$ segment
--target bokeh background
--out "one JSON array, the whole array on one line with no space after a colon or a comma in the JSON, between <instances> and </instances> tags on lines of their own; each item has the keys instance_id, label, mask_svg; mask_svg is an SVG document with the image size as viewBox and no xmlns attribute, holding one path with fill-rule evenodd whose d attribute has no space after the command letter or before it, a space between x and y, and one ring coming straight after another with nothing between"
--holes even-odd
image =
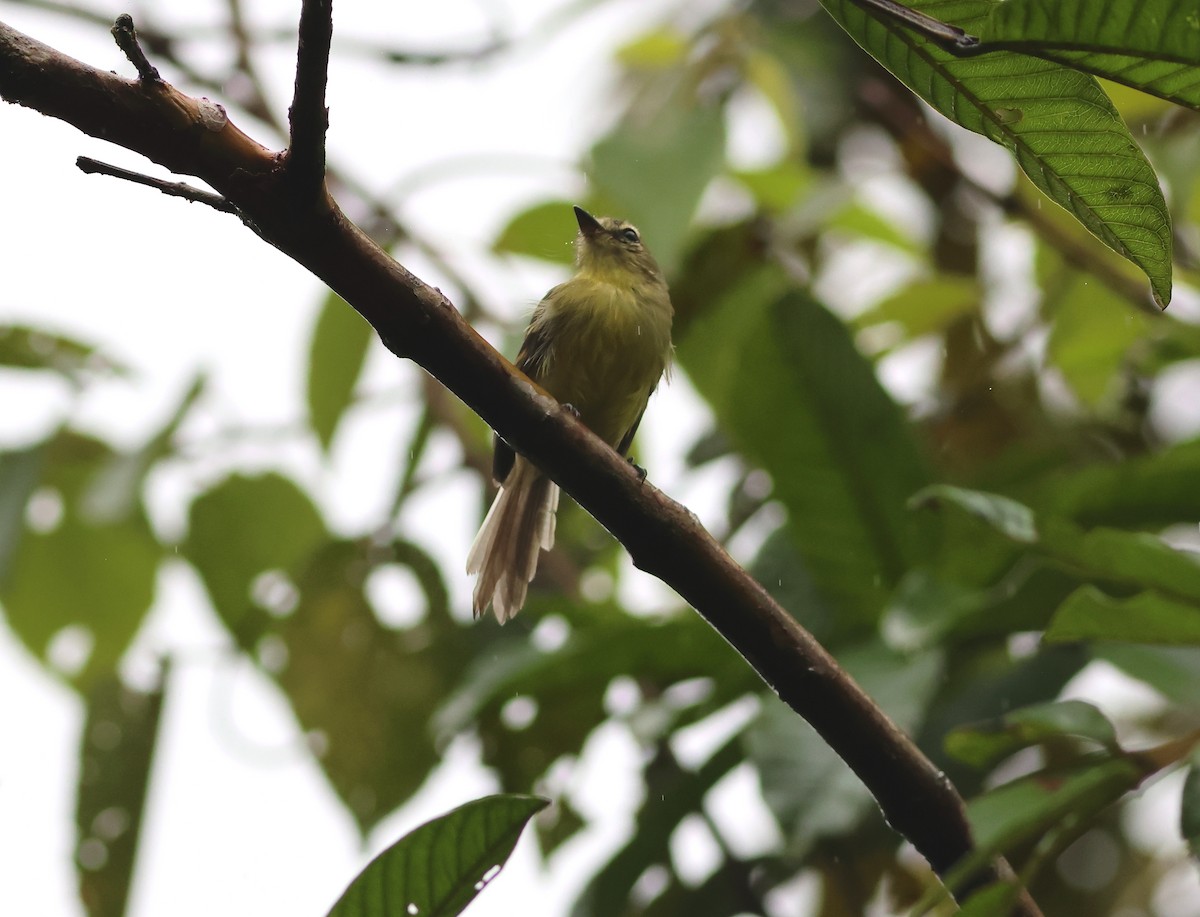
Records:
<instances>
[{"instance_id":1,"label":"bokeh background","mask_svg":"<svg viewBox=\"0 0 1200 917\"><path fill-rule=\"evenodd\" d=\"M610 536L568 501L526 610L509 626L472 622L463 558L490 496L489 430L431 378L387 353L348 307L230 216L74 168L79 154L160 175L153 165L26 109L0 108L0 264L0 912L27 915L323 914L369 856L424 820L489 791L539 792L555 800L469 914L902 914L933 881L846 768L669 589L634 570ZM329 85L331 182L344 209L511 357L532 304L570 271L573 202L635 221L670 276L677 310L677 369L652 401L636 449L654 484L688 505L914 736L969 798L1044 767L1084 770L1097 741L1058 733L1002 761L954 754L947 733L1030 704L1077 699L1104 711L1124 747L1145 748L1196 729L1200 655L1189 645L1042 637L1067 599L1086 586L1113 603L1141 595L1136 577L1061 557L1053 545L1019 542L951 505L913 506L911 496L938 482L1007 495L1045 518L1194 551L1200 496L1200 311L1194 287L1196 116L1120 87L1107 87L1162 178L1177 226L1176 300L1163 318L1147 314L1147 282L1035 191L1004 150L932 114L810 2L467 2L394 6L340 1ZM99 68L130 71L106 30L119 12L132 12L151 60L182 90L220 101L251 136L278 148L293 78L296 5L275 0L228 0L134 7L0 0L3 21ZM1015 852L1047 914L1188 915L1200 910L1200 887L1179 826L1184 755L1111 806L1087 805Z\"/></svg>"}]
</instances>

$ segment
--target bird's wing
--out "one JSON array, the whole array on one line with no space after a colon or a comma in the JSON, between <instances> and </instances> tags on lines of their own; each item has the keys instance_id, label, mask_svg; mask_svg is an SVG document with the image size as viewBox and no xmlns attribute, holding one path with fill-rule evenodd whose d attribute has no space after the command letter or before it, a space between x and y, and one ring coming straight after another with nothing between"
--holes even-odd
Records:
<instances>
[{"instance_id":1,"label":"bird's wing","mask_svg":"<svg viewBox=\"0 0 1200 917\"><path fill-rule=\"evenodd\" d=\"M542 320L546 301L552 298L560 287L552 288L535 309L531 319L515 363L518 368L536 382L541 377L543 365L552 348L551 338ZM494 440L493 479L500 484L504 482L512 468L515 458L514 450L496 434Z\"/></svg>"}]
</instances>

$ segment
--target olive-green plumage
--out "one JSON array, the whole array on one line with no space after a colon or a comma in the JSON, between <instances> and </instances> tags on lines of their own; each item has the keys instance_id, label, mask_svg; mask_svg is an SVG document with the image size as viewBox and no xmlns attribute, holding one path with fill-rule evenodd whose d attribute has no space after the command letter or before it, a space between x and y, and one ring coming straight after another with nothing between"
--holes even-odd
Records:
<instances>
[{"instance_id":1,"label":"olive-green plumage","mask_svg":"<svg viewBox=\"0 0 1200 917\"><path fill-rule=\"evenodd\" d=\"M582 422L623 454L628 450L648 400L670 363L672 309L666 282L635 227L615 218L595 218L576 206L575 211L580 230L576 240L577 272L572 279L553 288L535 309L516 365L558 400L575 408ZM494 474L501 487L468 555L467 572L478 575L473 604L476 617L484 613L490 603L501 624L520 610L540 552L553 546L558 487L497 438Z\"/></svg>"}]
</instances>

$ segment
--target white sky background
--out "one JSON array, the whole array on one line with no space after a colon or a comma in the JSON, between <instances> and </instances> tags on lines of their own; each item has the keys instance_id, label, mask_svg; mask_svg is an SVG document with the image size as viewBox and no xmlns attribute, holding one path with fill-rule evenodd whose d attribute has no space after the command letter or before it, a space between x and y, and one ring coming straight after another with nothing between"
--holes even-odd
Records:
<instances>
[{"instance_id":1,"label":"white sky background","mask_svg":"<svg viewBox=\"0 0 1200 917\"><path fill-rule=\"evenodd\" d=\"M15 373L0 373L1 448L31 442L65 419L131 447L165 419L198 370L210 373L210 395L183 434L200 456L151 478L151 513L160 530L177 537L192 495L233 468L282 468L314 492L335 529L354 533L378 523L416 414L416 400L354 409L327 468L311 443L252 445L205 454L202 443L215 429L284 425L302 417L306 346L323 290L316 280L227 215L74 168L80 154L163 175L139 157L24 109L5 104L0 111L0 319L49 326L94 342L137 371L134 381L97 384L77 403L54 381L18 385ZM135 678L166 650L178 658L156 759L132 902L131 917L265 914L322 915L370 855L423 821L495 788L466 741L452 746L446 763L413 802L387 819L362 851L353 824L305 751L284 697L247 663L237 663L194 575L182 564L164 569L156 605L126 669ZM612 0L555 36L483 66L402 69L334 55L328 92L330 160L376 191L464 156L504 165L463 171L402 198L397 214L452 257L515 326L560 273L529 262L496 263L485 254L497 231L522 204L583 194L578 158L615 115L610 50L675 9L670 0ZM0 914L65 917L82 914L75 891L73 809L81 706L75 695L48 676L0 625ZM635 804L637 746L622 727L606 726L595 735L568 786L574 802L597 822L540 871L531 837L523 838L506 870L467 910L471 916L563 913L585 876L626 836ZM656 397L638 443L655 482L710 522L729 481L727 466L685 475L680 458L705 423L681 373ZM465 46L485 36L486 6L467 0L408 5L338 0L334 33L411 47ZM457 572L478 519L479 482L459 474L413 499L403 519L442 563L456 608L466 609L470 583ZM95 66L132 73L106 31L0 1L0 19ZM728 780L714 817L747 855L776 841L747 767ZM257 57L279 113L287 111L295 46L280 43ZM361 390L392 391L412 386L417 374L375 345ZM158 23L221 21L225 3L154 4ZM681 831L675 854L694 878L712 866L703 829ZM565 4L560 0L510 0L505 19L517 35ZM298 2L253 0L244 4L252 23L294 27ZM730 147L745 157L758 154L773 125L759 118L749 135L735 124ZM662 586L632 571L626 588L645 604L670 601ZM919 397L919 379L903 367L883 367L887 382L908 401ZM1092 676L1073 696L1128 698L1128 686ZM434 445L425 470L452 468L455 451ZM1154 810L1169 820L1179 789L1167 786ZM429 283L447 285L429 265L412 258L406 264ZM235 113L239 126L271 147L279 141ZM803 915L801 896L781 903L780 914ZM114 17L128 5L93 6ZM885 178L874 192L887 203ZM847 261L845 275L863 273Z\"/></svg>"}]
</instances>

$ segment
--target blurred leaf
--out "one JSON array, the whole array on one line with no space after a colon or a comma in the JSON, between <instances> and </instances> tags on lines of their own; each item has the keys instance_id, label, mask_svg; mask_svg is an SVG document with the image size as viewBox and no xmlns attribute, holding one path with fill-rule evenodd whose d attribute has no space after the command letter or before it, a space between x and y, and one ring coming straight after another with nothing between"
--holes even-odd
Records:
<instances>
[{"instance_id":1,"label":"blurred leaf","mask_svg":"<svg viewBox=\"0 0 1200 917\"><path fill-rule=\"evenodd\" d=\"M1083 701L1069 700L1036 705L1015 710L994 721L960 727L950 732L945 739L946 751L959 760L980 769L990 768L1017 751L1026 747L1066 736L1088 739L1110 750L1117 749L1116 735L1112 724L1099 709Z\"/></svg>"},{"instance_id":2,"label":"blurred leaf","mask_svg":"<svg viewBox=\"0 0 1200 917\"><path fill-rule=\"evenodd\" d=\"M941 330L953 320L978 309L982 296L977 280L951 275L941 275L937 277L914 281L856 318L854 324L859 328L886 322L900 323L909 339Z\"/></svg>"},{"instance_id":3,"label":"blurred leaf","mask_svg":"<svg viewBox=\"0 0 1200 917\"><path fill-rule=\"evenodd\" d=\"M782 61L774 55L756 48L746 55L743 66L745 80L760 92L775 113L788 141L788 151L791 156L799 153L803 142L800 99L791 73Z\"/></svg>"},{"instance_id":4,"label":"blurred leaf","mask_svg":"<svg viewBox=\"0 0 1200 917\"><path fill-rule=\"evenodd\" d=\"M480 734L484 761L497 770L503 787L531 786L560 755L578 752L587 736L605 720L604 696L614 678L630 675L659 693L677 682L700 677L714 678L718 688L706 699L706 705L723 704L758 685L739 657L703 622L691 615L656 621L629 617L615 608L599 609L593 625L576 628L559 648L546 652L523 640L500 640L466 670L434 716L436 734L444 742L452 736L473 728ZM522 698L536 705L536 715L530 724L517 732L503 723L503 706L515 698ZM538 599L527 610L539 617Z\"/></svg>"},{"instance_id":5,"label":"blurred leaf","mask_svg":"<svg viewBox=\"0 0 1200 917\"><path fill-rule=\"evenodd\" d=\"M956 56L891 17L874 17L851 0L822 0L823 5L857 42L928 103L951 120L1006 147L1036 186L1071 213L1101 241L1140 267L1149 278L1157 300L1164 306L1171 298L1172 223L1155 174L1110 101L1093 77L1049 62L1001 50L970 56ZM995 5L989 0L928 0L914 5L922 11L971 32L986 28L986 18Z\"/></svg>"},{"instance_id":6,"label":"blurred leaf","mask_svg":"<svg viewBox=\"0 0 1200 917\"><path fill-rule=\"evenodd\" d=\"M522 255L564 264L574 264L575 254L573 243L578 231L572 205L564 201L551 201L535 205L517 214L510 220L494 243L492 249L496 253Z\"/></svg>"},{"instance_id":7,"label":"blurred leaf","mask_svg":"<svg viewBox=\"0 0 1200 917\"><path fill-rule=\"evenodd\" d=\"M809 725L782 703L771 698L745 736L746 752L758 769L764 798L787 837L789 855L804 857L818 840L846 835L875 808L870 794L852 771ZM840 653L839 662L869 696L875 698L899 727L910 734L917 731L942 676L941 653L929 652L914 656L898 654L875 643Z\"/></svg>"},{"instance_id":8,"label":"blurred leaf","mask_svg":"<svg viewBox=\"0 0 1200 917\"><path fill-rule=\"evenodd\" d=\"M1133 527L1161 528L1176 522L1193 522L1200 517L1200 489L1194 485L1200 478L1200 440L1191 440L1166 447L1161 452L1133 457L1117 463L1094 465L1050 478L1042 490L1042 498L1055 514L1069 517L1083 525L1102 524Z\"/></svg>"},{"instance_id":9,"label":"blurred leaf","mask_svg":"<svg viewBox=\"0 0 1200 917\"><path fill-rule=\"evenodd\" d=\"M1016 883L996 882L986 886L970 895L957 912L958 917L1011 917L1013 906L1019 893L1019 887Z\"/></svg>"},{"instance_id":10,"label":"blurred leaf","mask_svg":"<svg viewBox=\"0 0 1200 917\"><path fill-rule=\"evenodd\" d=\"M498 794L472 801L415 829L375 858L355 879L330 911L328 917L450 917L460 913L502 869L528 820L549 803L544 798Z\"/></svg>"},{"instance_id":11,"label":"blurred leaf","mask_svg":"<svg viewBox=\"0 0 1200 917\"><path fill-rule=\"evenodd\" d=\"M736 736L723 745L694 772L683 770L670 754L661 754L647 766L644 802L629 840L590 879L570 911L571 917L622 917L636 912L629 907L630 893L637 881L650 866L670 862L670 837L684 818L700 809L709 790L743 760L740 738Z\"/></svg>"},{"instance_id":12,"label":"blurred leaf","mask_svg":"<svg viewBox=\"0 0 1200 917\"><path fill-rule=\"evenodd\" d=\"M1192 108L1200 108L1200 31L1195 4L1183 0L1109 0L1102 15L1091 15L1095 7L1087 0L1010 0L995 4L980 37L989 42L1005 42L1020 51L1066 64Z\"/></svg>"},{"instance_id":13,"label":"blurred leaf","mask_svg":"<svg viewBox=\"0 0 1200 917\"><path fill-rule=\"evenodd\" d=\"M81 508L92 521L116 522L131 517L140 511L142 493L147 475L158 461L173 454L173 440L175 434L204 391L205 381L204 376L197 376L184 392L175 409L159 429L139 448L129 452L115 453L102 463L81 495Z\"/></svg>"},{"instance_id":14,"label":"blurred leaf","mask_svg":"<svg viewBox=\"0 0 1200 917\"><path fill-rule=\"evenodd\" d=\"M954 507L991 527L1017 544L1034 544L1038 537L1032 510L1012 499L999 495L945 485L934 485L912 496L911 505L916 508L940 509L944 503Z\"/></svg>"},{"instance_id":15,"label":"blurred leaf","mask_svg":"<svg viewBox=\"0 0 1200 917\"><path fill-rule=\"evenodd\" d=\"M78 835L76 861L80 882L80 897L90 917L123 917L126 911L152 766L163 699L162 687L146 694L123 686L114 674L97 678L86 692L87 710L81 739L79 779L75 818Z\"/></svg>"},{"instance_id":16,"label":"blurred leaf","mask_svg":"<svg viewBox=\"0 0 1200 917\"><path fill-rule=\"evenodd\" d=\"M780 296L785 282L772 272L759 271L695 318L677 347L679 358L694 385L710 404L724 430L749 459L765 468L775 482L774 496L787 508L791 535L811 577L836 613L843 632L853 633L875 623L887 593L923 548L913 519L905 511L906 499L928 482L928 473L901 411L881 387L870 364L857 351L845 327L823 307L799 291Z\"/></svg>"},{"instance_id":17,"label":"blurred leaf","mask_svg":"<svg viewBox=\"0 0 1200 917\"><path fill-rule=\"evenodd\" d=\"M999 495L941 485L925 489L914 498L913 504L934 507L944 504L965 511L1017 544L1031 546L1076 573L1096 579L1155 589L1167 595L1200 605L1200 564L1195 557L1172 548L1156 536L1099 527L1087 531L1067 520L1052 516L1035 516L1028 507Z\"/></svg>"},{"instance_id":18,"label":"blurred leaf","mask_svg":"<svg viewBox=\"0 0 1200 917\"><path fill-rule=\"evenodd\" d=\"M271 571L291 576L327 536L321 517L307 495L288 479L273 473L254 477L232 475L197 498L191 507L188 539L184 547L187 558L195 566L205 584L218 615L243 648L252 648L262 626L262 603L255 604L251 592L257 577Z\"/></svg>"},{"instance_id":19,"label":"blurred leaf","mask_svg":"<svg viewBox=\"0 0 1200 917\"><path fill-rule=\"evenodd\" d=\"M961 621L977 613L990 604L990 598L985 591L953 582L937 576L927 568L916 568L905 575L890 598L881 623L881 630L889 646L901 651L908 652L936 646L950 634Z\"/></svg>"},{"instance_id":20,"label":"blurred leaf","mask_svg":"<svg viewBox=\"0 0 1200 917\"><path fill-rule=\"evenodd\" d=\"M619 63L628 68L657 70L672 67L683 61L690 52L690 44L687 36L668 27L661 27L650 30L617 49L616 58Z\"/></svg>"},{"instance_id":21,"label":"blurred leaf","mask_svg":"<svg viewBox=\"0 0 1200 917\"><path fill-rule=\"evenodd\" d=\"M1095 658L1111 664L1125 673L1150 685L1171 700L1193 707L1200 704L1200 649L1192 647L1173 647L1142 645L1130 643L1104 643L1092 645L1089 649Z\"/></svg>"},{"instance_id":22,"label":"blurred leaf","mask_svg":"<svg viewBox=\"0 0 1200 917\"><path fill-rule=\"evenodd\" d=\"M739 171L734 173L734 177L751 193L760 208L770 211L784 211L791 207L808 188L812 181L812 175L799 163L788 158L768 168L750 171Z\"/></svg>"},{"instance_id":23,"label":"blurred leaf","mask_svg":"<svg viewBox=\"0 0 1200 917\"><path fill-rule=\"evenodd\" d=\"M1131 310L1127 302L1102 284L1073 273L1068 287L1059 289L1055 298L1051 330L1046 353L1047 359L1060 370L1076 395L1087 405L1096 406L1104 396L1112 393L1119 379L1118 372L1125 363L1130 346L1146 332L1149 322L1147 316Z\"/></svg>"},{"instance_id":24,"label":"blurred leaf","mask_svg":"<svg viewBox=\"0 0 1200 917\"><path fill-rule=\"evenodd\" d=\"M587 822L577 809L565 797L553 801L552 807L533 823L539 843L543 861L547 861L561 845L587 826Z\"/></svg>"},{"instance_id":25,"label":"blurred leaf","mask_svg":"<svg viewBox=\"0 0 1200 917\"><path fill-rule=\"evenodd\" d=\"M40 480L42 474L44 445L39 444L23 450L0 452L0 590L2 590L17 552L24 529L26 507Z\"/></svg>"},{"instance_id":26,"label":"blurred leaf","mask_svg":"<svg viewBox=\"0 0 1200 917\"><path fill-rule=\"evenodd\" d=\"M303 729L312 737L320 765L364 834L384 816L413 795L440 760L429 725L431 713L467 663L466 645L473 636L443 616L427 614L422 624L399 632L380 625L363 592L363 582L372 564L365 543L333 542L320 549L299 571L296 581L299 597L295 611L279 623L276 631L286 650L285 660L275 677L287 695Z\"/></svg>"},{"instance_id":27,"label":"blurred leaf","mask_svg":"<svg viewBox=\"0 0 1200 917\"><path fill-rule=\"evenodd\" d=\"M324 450L328 451L340 420L349 406L373 336L372 327L337 294L331 293L326 298L317 319L310 345L306 394L310 424Z\"/></svg>"},{"instance_id":28,"label":"blurred leaf","mask_svg":"<svg viewBox=\"0 0 1200 917\"><path fill-rule=\"evenodd\" d=\"M1150 777L1175 765L1190 752L1196 737L1169 743L1144 752L1099 755L1082 760L1069 770L1039 773L1003 785L967 803L967 812L976 843L973 853L957 864L945 878L946 887L955 889L987 863L1025 841L1039 837L1069 818L1084 823Z\"/></svg>"},{"instance_id":29,"label":"blurred leaf","mask_svg":"<svg viewBox=\"0 0 1200 917\"><path fill-rule=\"evenodd\" d=\"M690 220L710 180L718 174L724 163L725 139L724 116L722 109L676 98L672 104L654 105L650 111L635 107L615 129L593 147L588 175L609 214L636 222L661 267L669 274L678 263Z\"/></svg>"},{"instance_id":30,"label":"blurred leaf","mask_svg":"<svg viewBox=\"0 0 1200 917\"><path fill-rule=\"evenodd\" d=\"M79 685L113 671L154 598L157 569L162 553L137 500L117 515L97 513L86 498L94 482L116 457L109 447L93 439L64 430L44 446L42 480L47 500L58 502L60 509L22 534L8 577L0 591L10 626L35 655L46 660L50 640L64 628L76 624L92 639L83 670L69 673Z\"/></svg>"},{"instance_id":31,"label":"blurred leaf","mask_svg":"<svg viewBox=\"0 0 1200 917\"><path fill-rule=\"evenodd\" d=\"M1106 640L1151 644L1176 645L1200 645L1200 604L1179 602L1150 591L1142 592L1128 598L1114 598L1091 586L1082 586L1059 607L1046 631L1045 638L1050 641Z\"/></svg>"},{"instance_id":32,"label":"blurred leaf","mask_svg":"<svg viewBox=\"0 0 1200 917\"><path fill-rule=\"evenodd\" d=\"M1180 833L1187 843L1194 857L1200 856L1200 772L1194 763L1187 771L1182 793L1180 819Z\"/></svg>"},{"instance_id":33,"label":"blurred leaf","mask_svg":"<svg viewBox=\"0 0 1200 917\"><path fill-rule=\"evenodd\" d=\"M70 337L23 325L0 324L0 365L26 369L40 369L54 371L74 382L78 383L85 374L105 375L128 377L132 374L129 367L101 353L98 348Z\"/></svg>"}]
</instances>

